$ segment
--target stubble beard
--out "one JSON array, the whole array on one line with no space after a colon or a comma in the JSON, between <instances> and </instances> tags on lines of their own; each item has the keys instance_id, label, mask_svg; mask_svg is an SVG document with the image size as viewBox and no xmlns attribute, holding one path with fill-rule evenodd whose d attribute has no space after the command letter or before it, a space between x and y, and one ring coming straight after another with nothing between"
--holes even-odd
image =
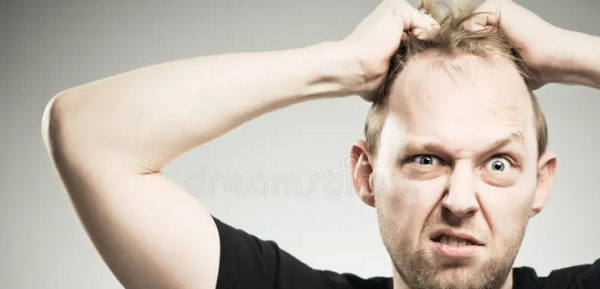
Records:
<instances>
[{"instance_id":1,"label":"stubble beard","mask_svg":"<svg viewBox=\"0 0 600 289\"><path fill-rule=\"evenodd\" d=\"M492 253L489 258L467 265L463 265L457 264L453 266L436 262L423 244L420 244L418 250L414 252L407 251L412 247L408 238L402 238L395 242L395 246L387 248L389 252L396 270L406 285L411 289L500 289L505 283L510 273L523 238L526 226L526 223L521 229L516 231L513 235L506 243L506 248ZM388 249L397 248L396 253ZM455 272L448 272L448 270L455 270Z\"/></svg>"}]
</instances>

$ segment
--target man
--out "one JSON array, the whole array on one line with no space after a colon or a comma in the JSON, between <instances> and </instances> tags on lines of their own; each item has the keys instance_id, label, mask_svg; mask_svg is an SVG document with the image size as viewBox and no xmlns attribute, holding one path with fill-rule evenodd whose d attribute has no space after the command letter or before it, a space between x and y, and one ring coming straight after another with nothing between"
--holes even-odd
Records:
<instances>
[{"instance_id":1,"label":"man","mask_svg":"<svg viewBox=\"0 0 600 289\"><path fill-rule=\"evenodd\" d=\"M42 130L47 147L91 240L119 281L127 288L485 288L600 288L600 262L555 271L547 278L538 278L532 269L512 267L528 221L543 208L551 193L557 159L546 148L545 121L530 90L551 82L585 85L600 88L600 38L555 27L509 0L489 0L476 9L480 13L463 20L438 21L402 0L385 0L345 39L293 50L203 57L151 66L67 90L53 98L44 115ZM366 125L366 140L352 146L354 187L363 201L377 209L383 242L392 260L394 276L363 279L353 275L312 269L272 243L228 226L212 216L183 190L160 174L160 169L174 158L262 114L302 101L359 94L374 104ZM424 9L438 17L432 3ZM397 184L398 176L408 177L408 182Z\"/></svg>"}]
</instances>

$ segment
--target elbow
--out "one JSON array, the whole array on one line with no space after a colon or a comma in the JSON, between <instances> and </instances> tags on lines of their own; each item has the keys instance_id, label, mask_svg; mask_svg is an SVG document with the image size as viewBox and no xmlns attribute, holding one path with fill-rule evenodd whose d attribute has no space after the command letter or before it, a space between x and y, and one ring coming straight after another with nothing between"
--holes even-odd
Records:
<instances>
[{"instance_id":1,"label":"elbow","mask_svg":"<svg viewBox=\"0 0 600 289\"><path fill-rule=\"evenodd\" d=\"M58 94L51 98L51 99L46 106L43 112L41 123L41 135L45 146L50 156L53 156L56 149L61 143L65 136L65 123L69 123L69 108L68 110L70 94L68 90Z\"/></svg>"},{"instance_id":2,"label":"elbow","mask_svg":"<svg viewBox=\"0 0 600 289\"><path fill-rule=\"evenodd\" d=\"M41 136L50 159L58 166L79 166L84 162L89 162L90 158L102 159L106 157L108 151L107 147L97 141L106 135L102 129L103 122L98 120L99 113L90 107L89 98L82 89L74 88L59 93L50 99L43 112L41 123Z\"/></svg>"}]
</instances>

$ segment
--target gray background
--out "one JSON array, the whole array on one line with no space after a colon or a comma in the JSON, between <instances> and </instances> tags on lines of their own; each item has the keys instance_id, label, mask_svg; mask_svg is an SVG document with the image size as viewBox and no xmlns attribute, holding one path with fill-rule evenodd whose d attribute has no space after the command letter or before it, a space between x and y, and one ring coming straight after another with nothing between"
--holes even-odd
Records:
<instances>
[{"instance_id":1,"label":"gray background","mask_svg":"<svg viewBox=\"0 0 600 289\"><path fill-rule=\"evenodd\" d=\"M64 89L125 71L160 62L209 54L291 48L345 37L380 1L350 1L345 0L163 1L7 1L0 3L0 178L0 288L121 288L90 243L46 154L40 135L40 121L44 107L52 96ZM329 172L346 177L346 153L354 140L361 138L368 105L355 96L339 100L328 100L301 104L259 118L176 160L165 169L166 174L194 194L218 217L263 238L276 240L282 247L315 268L355 273L365 277L391 274L390 266L379 237L374 210L363 204L354 196L350 182L331 183L332 188L309 180ZM588 88L550 85L538 92L550 129L550 147L558 153L559 165L554 195L544 212L532 221L516 265L533 266L542 276L556 268L591 262L600 257L600 197L596 182L600 157L596 150L600 142L599 123L600 92ZM600 1L573 1L523 0L518 2L560 27L600 35ZM217 182L213 195L199 189L198 182L189 182L205 168L204 178L235 175L248 181L251 175L260 174L272 182L280 174L294 173L303 189L315 186L308 196L287 196L274 189L263 190L267 195L255 196Z\"/></svg>"}]
</instances>

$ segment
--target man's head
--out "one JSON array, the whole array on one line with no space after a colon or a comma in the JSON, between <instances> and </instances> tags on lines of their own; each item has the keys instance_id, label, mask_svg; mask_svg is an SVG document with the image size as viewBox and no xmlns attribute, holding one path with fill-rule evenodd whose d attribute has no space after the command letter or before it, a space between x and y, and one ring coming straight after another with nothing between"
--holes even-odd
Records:
<instances>
[{"instance_id":1,"label":"man's head","mask_svg":"<svg viewBox=\"0 0 600 289\"><path fill-rule=\"evenodd\" d=\"M366 141L361 141L352 148L355 189L366 204L376 207L383 240L401 282L412 288L497 288L506 281L521 243L528 220L542 209L550 194L557 160L551 153L546 151L547 139L546 123L533 93L528 89L527 70L505 38L495 31L473 32L461 28L465 17L454 17L441 21L442 31L432 39L423 41L408 37L391 63L388 79L382 86L370 111L365 129Z\"/></svg>"}]
</instances>

